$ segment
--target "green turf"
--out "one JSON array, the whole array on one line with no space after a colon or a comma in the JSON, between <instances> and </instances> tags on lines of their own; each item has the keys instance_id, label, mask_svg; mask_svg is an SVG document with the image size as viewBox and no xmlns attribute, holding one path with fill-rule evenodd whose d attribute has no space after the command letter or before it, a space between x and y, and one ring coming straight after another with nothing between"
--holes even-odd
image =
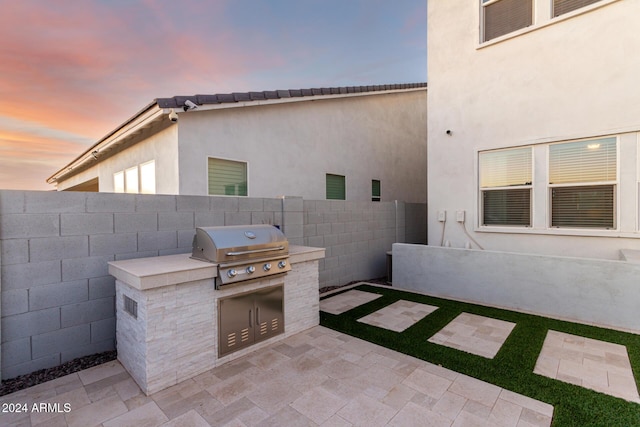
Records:
<instances>
[{"instance_id":1,"label":"green turf","mask_svg":"<svg viewBox=\"0 0 640 427\"><path fill-rule=\"evenodd\" d=\"M338 315L320 312L321 325L421 359L479 379L509 390L554 405L553 426L608 426L640 426L640 405L587 389L532 373L548 329L619 344L626 346L637 384L640 365L640 335L578 324L510 311L431 297L390 288L361 285L355 289L383 295L382 297ZM488 359L426 341L462 312L471 313L516 323L515 327L494 359ZM401 333L357 322L359 318L378 310L400 299L437 306L437 310Z\"/></svg>"}]
</instances>

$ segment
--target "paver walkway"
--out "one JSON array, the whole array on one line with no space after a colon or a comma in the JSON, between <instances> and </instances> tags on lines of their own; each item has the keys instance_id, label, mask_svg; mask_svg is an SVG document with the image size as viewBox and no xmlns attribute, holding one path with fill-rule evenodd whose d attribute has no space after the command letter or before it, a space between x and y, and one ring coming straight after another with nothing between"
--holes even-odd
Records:
<instances>
[{"instance_id":1,"label":"paver walkway","mask_svg":"<svg viewBox=\"0 0 640 427\"><path fill-rule=\"evenodd\" d=\"M468 313L462 313L452 321L435 335L428 339L428 341L446 346L488 358L493 359L516 324L513 323Z\"/></svg>"},{"instance_id":2,"label":"paver walkway","mask_svg":"<svg viewBox=\"0 0 640 427\"><path fill-rule=\"evenodd\" d=\"M357 321L397 332L402 332L428 315L439 307L403 300L399 300L379 310L361 318Z\"/></svg>"},{"instance_id":3,"label":"paver walkway","mask_svg":"<svg viewBox=\"0 0 640 427\"><path fill-rule=\"evenodd\" d=\"M63 412L0 413L0 426L102 426L106 427L147 426L237 426L413 426L550 426L553 410L552 406L475 379L326 328L318 326L248 355L150 396L145 396L118 362L114 361L23 390L0 398L0 403L26 404L29 409L35 403L59 403ZM70 411L64 414L64 404L69 404Z\"/></svg>"},{"instance_id":4,"label":"paver walkway","mask_svg":"<svg viewBox=\"0 0 640 427\"><path fill-rule=\"evenodd\" d=\"M335 315L341 314L358 306L374 300L382 296L383 295L357 290L351 290L332 297L324 299L320 301L320 310Z\"/></svg>"},{"instance_id":5,"label":"paver walkway","mask_svg":"<svg viewBox=\"0 0 640 427\"><path fill-rule=\"evenodd\" d=\"M534 373L594 390L634 402L640 403L640 399L633 374L626 347L620 345L554 331L548 331L540 354L535 366Z\"/></svg>"}]
</instances>

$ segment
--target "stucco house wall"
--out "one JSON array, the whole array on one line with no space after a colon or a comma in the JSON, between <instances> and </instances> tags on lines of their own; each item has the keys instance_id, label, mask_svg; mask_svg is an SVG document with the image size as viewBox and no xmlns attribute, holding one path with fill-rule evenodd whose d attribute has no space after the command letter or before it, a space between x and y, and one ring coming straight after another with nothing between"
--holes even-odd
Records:
<instances>
[{"instance_id":1,"label":"stucco house wall","mask_svg":"<svg viewBox=\"0 0 640 427\"><path fill-rule=\"evenodd\" d=\"M191 112L180 117L179 126L180 156L180 194L207 195L207 157L213 157L248 162L248 195L254 197L276 197L282 195L297 195L309 199L325 199L325 177L327 173L346 176L346 200L371 201L371 179L381 180L381 197L383 201L398 200L423 203L426 198L426 89L405 92L377 93L359 96L324 99Z\"/></svg>"},{"instance_id":2,"label":"stucco house wall","mask_svg":"<svg viewBox=\"0 0 640 427\"><path fill-rule=\"evenodd\" d=\"M622 248L639 249L638 203L640 120L640 86L636 83L640 70L640 56L632 53L640 51L640 32L636 31L636 17L640 15L640 1L604 0L556 18L550 18L549 2L534 0L536 15L534 25L484 43L480 43L481 1L435 0L429 2L428 17L429 86L428 109L428 240L430 245L440 245L447 241L452 247L478 247L471 237L486 249L554 255L617 259ZM617 137L618 156L615 210L617 230L584 230L554 229L549 226L548 149L550 143L604 136ZM480 227L479 214L478 151L519 146L533 146L533 167L532 226L526 229ZM457 211L464 211L466 231L456 219ZM438 212L447 212L446 223L438 221Z\"/></svg>"},{"instance_id":3,"label":"stucco house wall","mask_svg":"<svg viewBox=\"0 0 640 427\"><path fill-rule=\"evenodd\" d=\"M363 87L362 92L347 93L346 88L333 88L331 93L291 96L273 99L249 100L250 93L219 96L245 98L241 101L216 103L203 101L197 108L185 111L180 107L167 107L167 103L184 97L161 99L155 101L69 164L54 174L47 182L56 184L58 190L67 190L99 177L99 192L114 192L114 173L155 160L156 194L208 195L208 157L247 162L248 197L275 197L286 195L322 200L326 198L326 173L345 176L346 201L372 201L372 180L380 180L381 201L401 200L411 203L426 203L427 93L426 84L407 84L394 89L383 87ZM197 95L204 100L218 95Z\"/></svg>"}]
</instances>

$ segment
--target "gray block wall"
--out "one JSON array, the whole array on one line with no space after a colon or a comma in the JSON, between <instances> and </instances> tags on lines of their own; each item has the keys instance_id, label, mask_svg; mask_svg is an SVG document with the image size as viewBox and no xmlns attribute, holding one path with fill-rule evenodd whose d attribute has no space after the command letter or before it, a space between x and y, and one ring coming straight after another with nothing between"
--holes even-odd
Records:
<instances>
[{"instance_id":1,"label":"gray block wall","mask_svg":"<svg viewBox=\"0 0 640 427\"><path fill-rule=\"evenodd\" d=\"M305 201L297 196L278 199L162 195L129 195L125 194L0 190L0 363L2 380L61 364L74 358L115 349L115 279L108 274L107 261L190 252L195 227L246 224L273 224L281 227L291 244L327 247L327 258L320 265L321 287L386 275L386 253L394 242L422 242L426 239L424 205L397 203L326 201Z\"/></svg>"}]
</instances>

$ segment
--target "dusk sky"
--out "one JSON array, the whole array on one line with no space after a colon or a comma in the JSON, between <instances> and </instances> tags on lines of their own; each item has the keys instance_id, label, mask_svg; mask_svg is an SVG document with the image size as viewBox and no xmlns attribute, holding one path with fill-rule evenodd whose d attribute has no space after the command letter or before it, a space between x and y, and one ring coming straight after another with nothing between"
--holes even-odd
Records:
<instances>
[{"instance_id":1,"label":"dusk sky","mask_svg":"<svg viewBox=\"0 0 640 427\"><path fill-rule=\"evenodd\" d=\"M126 0L0 0L0 189L52 190L46 179L156 98L186 95L339 86L426 82L426 0L184 0L180 1Z\"/></svg>"}]
</instances>

